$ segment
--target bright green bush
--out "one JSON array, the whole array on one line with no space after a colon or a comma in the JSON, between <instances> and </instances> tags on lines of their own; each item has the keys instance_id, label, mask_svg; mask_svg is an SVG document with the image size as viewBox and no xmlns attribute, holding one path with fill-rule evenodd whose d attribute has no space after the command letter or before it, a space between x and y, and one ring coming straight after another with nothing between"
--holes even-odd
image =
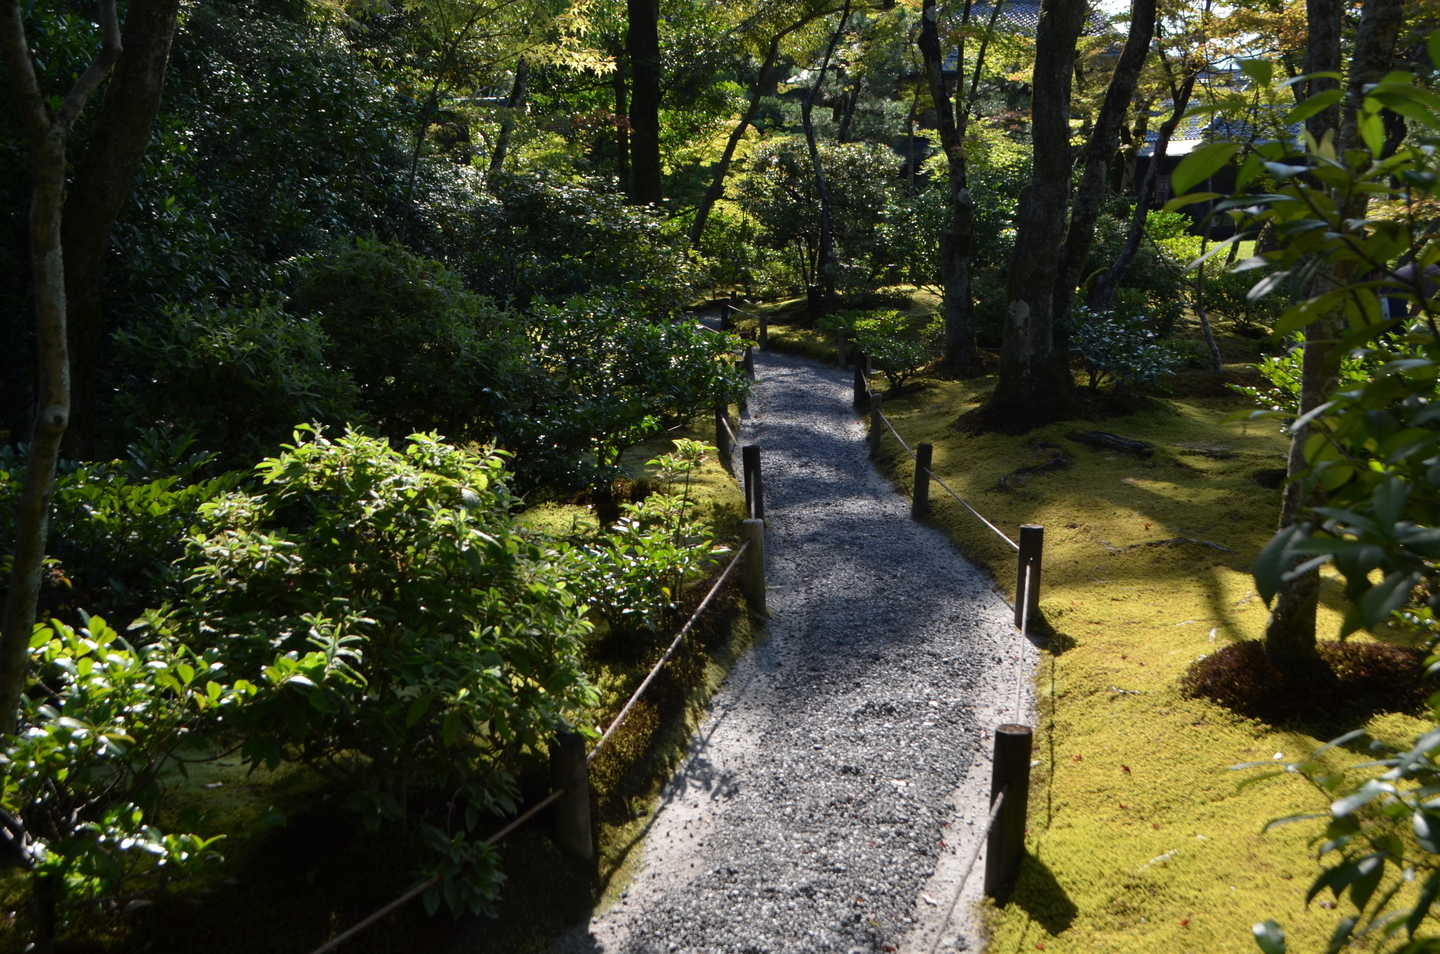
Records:
<instances>
[{"instance_id":1,"label":"bright green bush","mask_svg":"<svg viewBox=\"0 0 1440 954\"><path fill-rule=\"evenodd\" d=\"M59 622L37 627L30 643L31 691L22 697L18 732L5 738L0 753L0 855L25 870L36 902L31 927L37 949L50 949L60 908L115 899L130 900L158 890L216 855L211 847L217 838L156 827L164 772L192 735L227 723L259 690L247 681L228 678L214 649L198 652L162 635L140 645L123 639L97 615L78 631Z\"/></svg>"},{"instance_id":2,"label":"bright green bush","mask_svg":"<svg viewBox=\"0 0 1440 954\"><path fill-rule=\"evenodd\" d=\"M907 319L899 311L876 311L854 321L855 348L869 356L874 367L884 372L892 390L900 390L907 381L929 363L929 355L925 344L909 331Z\"/></svg>"},{"instance_id":3,"label":"bright green bush","mask_svg":"<svg viewBox=\"0 0 1440 954\"><path fill-rule=\"evenodd\" d=\"M207 504L186 560L192 586L187 601L146 618L150 627L217 651L230 670L263 687L236 726L247 762L274 765L287 759L321 767L371 829L385 823L413 828L436 849L434 869L447 875L426 900L432 908L443 898L456 910L488 910L501 879L494 854L473 838L482 814L511 812L516 806L515 758L523 751L544 750L552 736L594 698L580 667L581 641L588 629L557 557L518 534L510 519L515 505L501 457L462 451L429 435L413 435L402 450L352 431L333 438L306 426L283 452L257 466L261 484L253 493L235 492Z\"/></svg>"}]
</instances>

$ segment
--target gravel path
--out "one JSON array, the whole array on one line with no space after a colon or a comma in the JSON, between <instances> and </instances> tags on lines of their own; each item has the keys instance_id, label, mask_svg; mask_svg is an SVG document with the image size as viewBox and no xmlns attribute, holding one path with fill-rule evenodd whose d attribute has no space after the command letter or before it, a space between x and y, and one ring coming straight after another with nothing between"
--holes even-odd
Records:
<instances>
[{"instance_id":1,"label":"gravel path","mask_svg":"<svg viewBox=\"0 0 1440 954\"><path fill-rule=\"evenodd\" d=\"M621 900L561 941L555 954L780 954L784 952L929 951L975 840L971 833L987 813L990 725L1028 719L1035 648L1014 631L1013 615L988 578L962 558L939 532L910 521L907 502L868 463L859 416L851 406L851 372L779 355L756 354L757 380L739 440L760 445L766 493L770 623L766 634L735 668L713 702L647 833L642 867ZM940 949L979 949L967 901L978 894L979 862Z\"/></svg>"}]
</instances>

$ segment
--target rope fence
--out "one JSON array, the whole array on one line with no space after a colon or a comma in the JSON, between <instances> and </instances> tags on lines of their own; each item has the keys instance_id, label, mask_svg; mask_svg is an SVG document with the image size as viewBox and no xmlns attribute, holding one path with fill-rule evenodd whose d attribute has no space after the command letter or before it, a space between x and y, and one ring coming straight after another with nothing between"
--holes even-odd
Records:
<instances>
[{"instance_id":1,"label":"rope fence","mask_svg":"<svg viewBox=\"0 0 1440 954\"><path fill-rule=\"evenodd\" d=\"M551 749L552 778L566 782L555 786L551 793L481 842L487 846L494 845L547 808L556 805L555 840L562 847L589 863L595 861L594 834L590 819L588 769L620 729L643 696L705 612L738 565L745 561L745 593L752 612L764 617L764 590L763 521L748 519L743 522L746 539L683 626L591 750L585 753L583 735L562 732ZM350 928L314 950L310 954L327 954L439 883L442 876L437 874L419 883Z\"/></svg>"}]
</instances>

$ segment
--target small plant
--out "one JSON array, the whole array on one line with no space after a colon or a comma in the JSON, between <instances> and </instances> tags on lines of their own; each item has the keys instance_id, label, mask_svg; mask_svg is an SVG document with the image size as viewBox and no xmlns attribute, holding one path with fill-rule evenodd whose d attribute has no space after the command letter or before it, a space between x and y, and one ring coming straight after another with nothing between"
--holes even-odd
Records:
<instances>
[{"instance_id":1,"label":"small plant","mask_svg":"<svg viewBox=\"0 0 1440 954\"><path fill-rule=\"evenodd\" d=\"M903 388L906 382L928 364L929 358L925 344L911 335L905 317L895 310L871 312L855 321L855 333L856 348L869 356L874 365L885 373L891 389L897 391Z\"/></svg>"},{"instance_id":2,"label":"small plant","mask_svg":"<svg viewBox=\"0 0 1440 954\"><path fill-rule=\"evenodd\" d=\"M223 724L254 697L259 689L245 680L228 678L216 649L195 652L168 636L154 635L139 646L122 638L100 617L90 617L85 628L75 629L58 622L36 628L30 646L31 685L22 702L18 731L5 739L0 758L0 856L28 873L34 900L34 949L51 951L63 909L86 906L114 909L159 890L213 857L216 838L158 828L156 818L163 789L162 774L194 733Z\"/></svg>"},{"instance_id":3,"label":"small plant","mask_svg":"<svg viewBox=\"0 0 1440 954\"><path fill-rule=\"evenodd\" d=\"M1230 389L1248 397L1264 410L1282 412L1293 417L1299 414L1303 355L1305 340L1304 333L1298 332L1293 335L1292 344L1283 355L1266 355L1254 366L1268 382L1266 386L1256 388L1235 384L1226 384ZM1347 352L1341 356L1337 386L1340 390L1362 385L1372 377L1375 363L1366 359L1364 355L1356 352Z\"/></svg>"},{"instance_id":4,"label":"small plant","mask_svg":"<svg viewBox=\"0 0 1440 954\"><path fill-rule=\"evenodd\" d=\"M1143 317L1122 317L1112 314L1096 314L1082 307L1076 309L1076 326L1072 333L1072 343L1082 354L1090 390L1097 390L1108 380L1117 391L1130 391L1157 384L1162 377L1174 373L1181 362L1173 349L1161 344L1158 336Z\"/></svg>"}]
</instances>

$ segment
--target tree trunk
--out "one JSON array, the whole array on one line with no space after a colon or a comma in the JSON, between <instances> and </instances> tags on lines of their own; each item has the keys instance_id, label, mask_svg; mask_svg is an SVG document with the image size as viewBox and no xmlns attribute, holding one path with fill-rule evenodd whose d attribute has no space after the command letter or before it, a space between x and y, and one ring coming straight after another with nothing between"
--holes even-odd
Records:
<instances>
[{"instance_id":1,"label":"tree trunk","mask_svg":"<svg viewBox=\"0 0 1440 954\"><path fill-rule=\"evenodd\" d=\"M921 30L918 43L922 55L924 72L937 113L938 129L947 161L950 220L939 241L939 261L942 290L942 309L945 332L943 366L952 373L964 372L973 365L975 354L974 311L971 284L974 202L968 187L968 171L962 132L944 85L942 68L943 56L938 29L938 10L935 0L924 0ZM963 17L964 23L968 24L971 6L967 1ZM957 81L957 95L963 87L963 78ZM963 54L957 72L963 73Z\"/></svg>"},{"instance_id":2,"label":"tree trunk","mask_svg":"<svg viewBox=\"0 0 1440 954\"><path fill-rule=\"evenodd\" d=\"M1174 96L1174 110L1161 127L1143 183L1138 195L1126 241L1112 266L1098 275L1087 296L1087 307L1099 314L1113 309L1114 293L1137 254L1144 237L1144 228L1148 215L1150 198L1158 180L1159 168L1167 153L1169 142L1184 115L1198 75L1193 70L1187 72Z\"/></svg>"},{"instance_id":3,"label":"tree trunk","mask_svg":"<svg viewBox=\"0 0 1440 954\"><path fill-rule=\"evenodd\" d=\"M840 38L843 34L850 12L850 0L846 0L839 23L831 39L814 86L802 99L801 110L802 124L814 173L820 209L820 231L818 243L819 254L815 269L814 285L807 293L813 309L818 295L820 315L828 315L833 311L835 290L835 273L830 201L822 162L819 153L812 117L813 104L821 91L831 58Z\"/></svg>"},{"instance_id":4,"label":"tree trunk","mask_svg":"<svg viewBox=\"0 0 1440 954\"><path fill-rule=\"evenodd\" d=\"M862 89L863 79L857 78L850 96L846 98L844 112L837 133L837 142L844 143L849 142L849 131Z\"/></svg>"},{"instance_id":5,"label":"tree trunk","mask_svg":"<svg viewBox=\"0 0 1440 954\"><path fill-rule=\"evenodd\" d=\"M487 175L492 178L502 172L515 124L515 115L523 106L527 91L528 74L529 70L528 61L522 57L517 64L512 90L506 102L505 111L496 143L490 159Z\"/></svg>"},{"instance_id":6,"label":"tree trunk","mask_svg":"<svg viewBox=\"0 0 1440 954\"><path fill-rule=\"evenodd\" d=\"M658 0L627 0L628 27L626 45L631 68L631 99L630 106L631 142L630 147L631 175L629 201L639 205L659 204L662 200L662 172L659 137L660 133L661 67L658 30L659 10Z\"/></svg>"},{"instance_id":7,"label":"tree trunk","mask_svg":"<svg viewBox=\"0 0 1440 954\"><path fill-rule=\"evenodd\" d=\"M23 487L17 504L14 553L0 636L0 734L13 734L17 727L19 702L26 683L28 647L35 621L48 534L48 520L56 463L71 410L62 229L67 145L70 131L84 105L121 54L121 40L114 0L102 0L99 11L104 40L101 51L55 110L44 98L34 69L18 0L0 0L0 40L12 88L11 101L21 112L30 149L32 194L29 235L36 316L38 367L36 413Z\"/></svg>"},{"instance_id":8,"label":"tree trunk","mask_svg":"<svg viewBox=\"0 0 1440 954\"><path fill-rule=\"evenodd\" d=\"M92 125L87 148L67 192L63 214L62 237L64 253L67 333L70 353L72 401L70 422L64 439L69 456L89 459L96 451L96 418L100 408L97 379L106 337L102 304L103 272L112 229L142 163L160 103L179 7L179 0L129 0L122 33L123 50L106 87L103 104Z\"/></svg>"},{"instance_id":9,"label":"tree trunk","mask_svg":"<svg viewBox=\"0 0 1440 954\"><path fill-rule=\"evenodd\" d=\"M690 243L692 248L698 248L710 213L714 205L723 195L725 180L736 149L758 112L765 90L771 79L778 54L780 36L772 39L752 90L747 110L731 134L724 149L711 184L700 200L690 232Z\"/></svg>"},{"instance_id":10,"label":"tree trunk","mask_svg":"<svg viewBox=\"0 0 1440 954\"><path fill-rule=\"evenodd\" d=\"M1307 124L1307 131L1319 141L1328 131L1335 137L1339 155L1357 143L1357 119L1365 85L1376 82L1390 70L1402 15L1402 0L1367 0L1356 36L1343 115L1338 109L1320 114L1329 125ZM1265 630L1266 654L1278 665L1292 669L1312 664L1316 656L1316 617L1320 579L1317 568L1282 583ZM1313 323L1308 329L1302 360L1300 412L1302 416L1327 401L1335 389L1339 355L1334 346L1344 327L1343 314L1337 310ZM1338 71L1343 7L1333 0L1309 0L1309 15L1324 18L1324 22L1310 21L1306 72ZM1306 487L1301 475L1308 465L1304 450L1312 429L1308 426L1293 428L1279 523L1281 530L1301 518L1306 507L1320 503L1319 498L1306 499ZM1363 219L1369 202L1367 193L1354 193L1345 204L1342 215L1348 219ZM1342 270L1328 270L1317 278L1316 294L1357 277ZM1311 94L1337 85L1332 79L1327 86L1312 87Z\"/></svg>"},{"instance_id":11,"label":"tree trunk","mask_svg":"<svg viewBox=\"0 0 1440 954\"><path fill-rule=\"evenodd\" d=\"M1081 155L1084 171L1072 205L1070 222L1063 248L1054 299L1057 345L1061 355L1069 352L1069 336L1066 322L1070 316L1076 289L1093 243L1095 228L1107 189L1110 167L1119 146L1120 129L1138 84L1139 76L1149 52L1156 16L1156 0L1132 0L1129 30L1123 50L1111 78L1094 127Z\"/></svg>"},{"instance_id":12,"label":"tree trunk","mask_svg":"<svg viewBox=\"0 0 1440 954\"><path fill-rule=\"evenodd\" d=\"M1067 368L1055 360L1052 305L1070 195L1069 98L1075 50L1086 7L1084 0L1042 0L1033 85L1033 178L1020 199L1016 243L1007 278L1007 312L1003 335L1001 369L995 390L985 407L985 416L993 427L1019 431L1056 418L1068 405L1074 382Z\"/></svg>"},{"instance_id":13,"label":"tree trunk","mask_svg":"<svg viewBox=\"0 0 1440 954\"><path fill-rule=\"evenodd\" d=\"M1202 327L1202 333L1210 355L1213 370L1220 377L1224 377L1224 366L1223 357L1213 332L1205 302L1204 289L1206 262L1196 268L1196 279L1195 310ZM1205 253L1208 242L1208 234L1202 237L1201 257ZM1235 249L1238 243L1232 243L1231 250Z\"/></svg>"}]
</instances>

